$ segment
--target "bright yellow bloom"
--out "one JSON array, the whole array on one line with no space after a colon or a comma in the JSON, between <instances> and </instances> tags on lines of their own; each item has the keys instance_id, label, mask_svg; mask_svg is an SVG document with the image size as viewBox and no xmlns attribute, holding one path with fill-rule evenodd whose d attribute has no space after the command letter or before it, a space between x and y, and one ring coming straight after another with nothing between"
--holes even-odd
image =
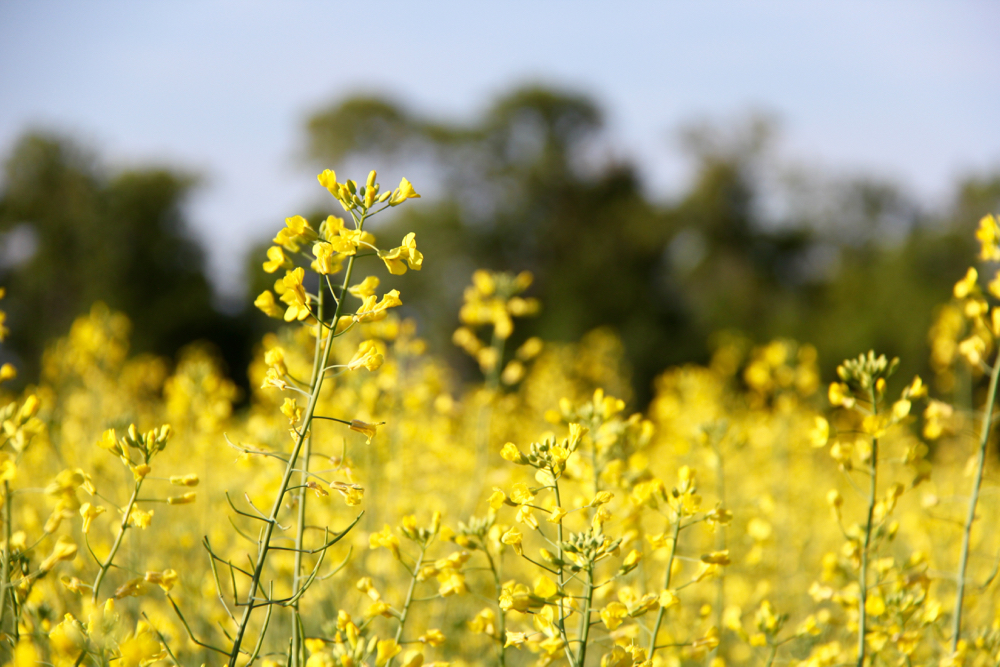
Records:
<instances>
[{"instance_id":1,"label":"bright yellow bloom","mask_svg":"<svg viewBox=\"0 0 1000 667\"><path fill-rule=\"evenodd\" d=\"M978 277L978 273L975 268L970 267L964 277L954 285L953 292L955 297L959 299L964 299L973 291L977 283Z\"/></svg>"},{"instance_id":2,"label":"bright yellow bloom","mask_svg":"<svg viewBox=\"0 0 1000 667\"><path fill-rule=\"evenodd\" d=\"M510 499L516 504L521 505L529 503L533 501L535 497L525 483L518 482L513 485L510 495Z\"/></svg>"},{"instance_id":3,"label":"bright yellow bloom","mask_svg":"<svg viewBox=\"0 0 1000 667\"><path fill-rule=\"evenodd\" d=\"M388 315L387 309L402 305L398 290L392 290L384 295L380 301L373 295L366 297L353 318L355 322L367 323L380 321Z\"/></svg>"},{"instance_id":4,"label":"bright yellow bloom","mask_svg":"<svg viewBox=\"0 0 1000 667\"><path fill-rule=\"evenodd\" d=\"M600 616L608 630L613 630L620 626L624 620L628 615L628 610L626 606L620 602L612 601L600 611Z\"/></svg>"},{"instance_id":5,"label":"bright yellow bloom","mask_svg":"<svg viewBox=\"0 0 1000 667\"><path fill-rule=\"evenodd\" d=\"M283 288L280 299L289 305L284 314L284 320L288 322L305 319L310 316L308 305L308 297L303 286L304 270L301 266L294 270L287 272L280 282Z\"/></svg>"},{"instance_id":6,"label":"bright yellow bloom","mask_svg":"<svg viewBox=\"0 0 1000 667\"><path fill-rule=\"evenodd\" d=\"M368 340L361 343L358 350L347 365L348 369L352 370L356 370L363 367L370 371L377 370L382 364L384 360L383 355L378 352L377 343L372 340Z\"/></svg>"},{"instance_id":7,"label":"bright yellow bloom","mask_svg":"<svg viewBox=\"0 0 1000 667\"><path fill-rule=\"evenodd\" d=\"M814 420L814 425L809 434L810 444L816 448L822 448L827 444L829 437L829 424L826 419L821 416L816 416Z\"/></svg>"},{"instance_id":8,"label":"bright yellow bloom","mask_svg":"<svg viewBox=\"0 0 1000 667\"><path fill-rule=\"evenodd\" d=\"M173 505L191 504L195 502L197 494L196 492L188 492L178 496L172 496L167 498L168 504Z\"/></svg>"},{"instance_id":9,"label":"bright yellow bloom","mask_svg":"<svg viewBox=\"0 0 1000 667\"><path fill-rule=\"evenodd\" d=\"M528 506L519 507L515 518L516 522L525 524L536 530L538 529L538 522L532 513L532 509Z\"/></svg>"},{"instance_id":10,"label":"bright yellow bloom","mask_svg":"<svg viewBox=\"0 0 1000 667\"><path fill-rule=\"evenodd\" d=\"M128 523L139 528L145 529L150 525L154 510L144 511L134 506L128 518Z\"/></svg>"},{"instance_id":11,"label":"bright yellow bloom","mask_svg":"<svg viewBox=\"0 0 1000 667\"><path fill-rule=\"evenodd\" d=\"M292 252L299 252L301 244L310 243L316 240L319 237L309 224L307 220L301 216L296 215L285 219L286 227L279 231L273 242Z\"/></svg>"},{"instance_id":12,"label":"bright yellow bloom","mask_svg":"<svg viewBox=\"0 0 1000 667\"><path fill-rule=\"evenodd\" d=\"M180 486L184 486L193 487L199 484L200 480L197 474L187 474L189 475L177 476L171 476L169 479L170 484Z\"/></svg>"},{"instance_id":13,"label":"bright yellow bloom","mask_svg":"<svg viewBox=\"0 0 1000 667\"><path fill-rule=\"evenodd\" d=\"M361 282L349 288L349 292L356 297L363 300L375 294L375 291L380 284L379 278L375 276L368 276Z\"/></svg>"},{"instance_id":14,"label":"bright yellow bloom","mask_svg":"<svg viewBox=\"0 0 1000 667\"><path fill-rule=\"evenodd\" d=\"M351 430L361 433L366 436L367 444L371 444L371 439L376 436L378 424L367 423L356 419L351 421L349 428Z\"/></svg>"},{"instance_id":15,"label":"bright yellow bloom","mask_svg":"<svg viewBox=\"0 0 1000 667\"><path fill-rule=\"evenodd\" d=\"M12 364L8 363L4 363L0 368L0 382L10 380L16 378L17 374L16 369Z\"/></svg>"},{"instance_id":16,"label":"bright yellow bloom","mask_svg":"<svg viewBox=\"0 0 1000 667\"><path fill-rule=\"evenodd\" d=\"M269 290L265 290L254 300L254 305L268 316L274 318L279 319L283 317L285 311L279 306L278 306L273 293Z\"/></svg>"},{"instance_id":17,"label":"bright yellow bloom","mask_svg":"<svg viewBox=\"0 0 1000 667\"><path fill-rule=\"evenodd\" d=\"M179 574L173 569L167 569L161 572L147 571L144 577L145 581L160 586L165 592L169 592L176 583Z\"/></svg>"},{"instance_id":18,"label":"bright yellow bloom","mask_svg":"<svg viewBox=\"0 0 1000 667\"><path fill-rule=\"evenodd\" d=\"M976 237L980 242L981 246L980 259L984 261L1000 261L1000 230L1000 225L993 214L988 214L980 220L978 228L976 232Z\"/></svg>"},{"instance_id":19,"label":"bright yellow bloom","mask_svg":"<svg viewBox=\"0 0 1000 667\"><path fill-rule=\"evenodd\" d=\"M379 640L377 644L376 667L381 667L387 663L389 659L400 653L402 649L394 639Z\"/></svg>"},{"instance_id":20,"label":"bright yellow bloom","mask_svg":"<svg viewBox=\"0 0 1000 667\"><path fill-rule=\"evenodd\" d=\"M392 195L389 201L389 206L396 206L402 203L408 199L416 198L420 198L420 195L416 193L411 183L406 178L402 178L399 186Z\"/></svg>"},{"instance_id":21,"label":"bright yellow bloom","mask_svg":"<svg viewBox=\"0 0 1000 667\"><path fill-rule=\"evenodd\" d=\"M558 593L558 586L553 580L546 576L542 575L537 578L534 584L534 593L537 597L548 600L555 597Z\"/></svg>"},{"instance_id":22,"label":"bright yellow bloom","mask_svg":"<svg viewBox=\"0 0 1000 667\"><path fill-rule=\"evenodd\" d=\"M105 512L105 508L101 506L95 506L88 502L81 505L80 510L79 510L83 520L82 532L88 535L93 519Z\"/></svg>"},{"instance_id":23,"label":"bright yellow bloom","mask_svg":"<svg viewBox=\"0 0 1000 667\"><path fill-rule=\"evenodd\" d=\"M416 249L415 234L411 232L404 237L401 246L388 251L378 250L378 256L383 260L391 274L398 275L405 274L408 267L414 270L422 269L423 256L421 252Z\"/></svg>"},{"instance_id":24,"label":"bright yellow bloom","mask_svg":"<svg viewBox=\"0 0 1000 667\"><path fill-rule=\"evenodd\" d=\"M144 621L139 621L136 632L119 645L120 658L118 663L119 667L141 667L161 659L166 655L153 629Z\"/></svg>"},{"instance_id":25,"label":"bright yellow bloom","mask_svg":"<svg viewBox=\"0 0 1000 667\"><path fill-rule=\"evenodd\" d=\"M446 638L440 629L430 629L418 638L418 641L429 645L435 647L443 645L446 639Z\"/></svg>"},{"instance_id":26,"label":"bright yellow bloom","mask_svg":"<svg viewBox=\"0 0 1000 667\"><path fill-rule=\"evenodd\" d=\"M501 542L512 547L517 555L523 555L522 538L522 534L514 527L512 527L504 533L501 538Z\"/></svg>"},{"instance_id":27,"label":"bright yellow bloom","mask_svg":"<svg viewBox=\"0 0 1000 667\"><path fill-rule=\"evenodd\" d=\"M388 549L393 553L394 557L399 558L400 554L400 542L398 537L392 533L391 527L385 523L383 530L377 533L374 533L369 536L369 545L370 549L375 549L380 547L384 547Z\"/></svg>"},{"instance_id":28,"label":"bright yellow bloom","mask_svg":"<svg viewBox=\"0 0 1000 667\"><path fill-rule=\"evenodd\" d=\"M76 557L78 550L77 546L69 536L62 535L57 540L50 555L40 563L39 569L43 572L50 572L57 562L62 561L72 560Z\"/></svg>"},{"instance_id":29,"label":"bright yellow bloom","mask_svg":"<svg viewBox=\"0 0 1000 667\"><path fill-rule=\"evenodd\" d=\"M318 242L313 245L312 251L316 258L311 264L311 268L317 273L325 275L330 275L335 274L341 271L343 267L343 255L337 252L333 246L327 242Z\"/></svg>"},{"instance_id":30,"label":"bright yellow bloom","mask_svg":"<svg viewBox=\"0 0 1000 667\"><path fill-rule=\"evenodd\" d=\"M658 603L662 608L667 609L679 604L680 600L674 591L665 589L658 595Z\"/></svg>"},{"instance_id":31,"label":"bright yellow bloom","mask_svg":"<svg viewBox=\"0 0 1000 667\"><path fill-rule=\"evenodd\" d=\"M273 273L280 269L291 269L294 265L291 259L285 256L283 249L279 246L271 246L267 252L268 261L263 264L264 271L268 273Z\"/></svg>"}]
</instances>

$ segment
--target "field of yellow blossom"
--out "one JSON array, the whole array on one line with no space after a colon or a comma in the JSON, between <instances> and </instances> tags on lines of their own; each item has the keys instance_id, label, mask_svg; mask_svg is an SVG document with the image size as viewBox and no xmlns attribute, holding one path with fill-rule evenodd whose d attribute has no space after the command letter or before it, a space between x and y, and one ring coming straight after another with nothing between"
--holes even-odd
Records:
<instances>
[{"instance_id":1,"label":"field of yellow blossom","mask_svg":"<svg viewBox=\"0 0 1000 667\"><path fill-rule=\"evenodd\" d=\"M278 280L254 305L288 325L263 339L249 371L254 389L246 410L234 411L238 391L206 347L189 347L176 362L130 354L128 319L98 304L45 353L41 382L18 395L0 393L2 510L0 605L0 663L134 667L151 664L418 667L425 664L650 667L693 665L996 665L1000 660L1000 499L993 409L999 372L1000 278L984 274L1000 257L1000 225L989 215L979 224L980 262L942 300L930 338L933 379L893 377L896 361L861 349L830 378L820 377L814 347L786 339L757 346L735 334L719 338L711 363L663 370L647 414L628 412L630 385L615 332L597 329L573 344L529 340L508 347L517 322L544 307L531 295L532 275L478 271L471 278L453 342L478 362L482 380L473 386L459 386L446 363L429 354L413 323L392 314L406 296L380 290L378 275L424 268L413 233L394 247L380 245L364 225L373 215L420 197L408 180L383 192L373 171L362 185L326 170L318 178L345 214L316 223L294 215L277 234L263 267Z\"/></svg>"}]
</instances>

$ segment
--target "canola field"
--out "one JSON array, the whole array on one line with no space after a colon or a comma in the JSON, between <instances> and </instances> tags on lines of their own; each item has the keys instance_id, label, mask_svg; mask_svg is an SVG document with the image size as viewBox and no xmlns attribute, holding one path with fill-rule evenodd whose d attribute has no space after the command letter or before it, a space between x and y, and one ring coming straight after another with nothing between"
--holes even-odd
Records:
<instances>
[{"instance_id":1,"label":"canola field","mask_svg":"<svg viewBox=\"0 0 1000 667\"><path fill-rule=\"evenodd\" d=\"M129 353L129 320L99 304L45 353L41 382L16 395L0 389L0 544L0 663L25 666L282 665L317 667L526 666L660 667L746 665L996 665L1000 660L1000 506L994 408L1000 363L1000 280L984 268L1000 259L1000 224L988 214L979 225L980 255L942 302L929 335L934 378L899 378L893 360L865 350L839 366L836 377L820 377L815 350L806 341L778 340L758 346L736 335L719 336L710 363L663 370L646 414L629 412L630 382L615 332L600 329L571 344L531 340L508 346L519 321L545 306L532 296L530 274L476 272L468 285L453 342L477 361L482 380L463 386L444 362L430 354L413 322L393 315L407 295L379 289L379 276L425 268L414 234L383 246L364 226L388 207L420 205L409 181L383 192L373 171L362 185L327 170L318 179L342 210L319 223L292 216L277 234L263 266L277 281L254 305L286 324L263 338L249 371L254 388L247 407L236 412L237 390L208 349L192 345L175 361ZM17 374L9 364L0 370L3 381Z\"/></svg>"}]
</instances>

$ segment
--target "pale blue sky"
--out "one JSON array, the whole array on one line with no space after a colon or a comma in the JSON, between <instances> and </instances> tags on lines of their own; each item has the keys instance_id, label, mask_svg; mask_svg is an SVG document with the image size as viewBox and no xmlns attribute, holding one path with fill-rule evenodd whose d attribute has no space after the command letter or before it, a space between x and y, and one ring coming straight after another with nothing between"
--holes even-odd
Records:
<instances>
[{"instance_id":1,"label":"pale blue sky","mask_svg":"<svg viewBox=\"0 0 1000 667\"><path fill-rule=\"evenodd\" d=\"M220 286L233 289L241 250L322 193L299 159L303 120L318 106L358 90L385 91L424 114L469 120L498 93L524 81L541 81L588 93L604 107L618 154L638 161L651 194L665 197L683 185L687 167L673 137L677 126L700 117L733 118L752 108L775 112L782 121L781 155L838 174L862 172L893 179L932 202L943 197L959 174L1000 166L1000 2L590 2L580 1L452 2L166 1L0 0L0 153L6 154L16 137L28 127L52 128L77 135L101 152L111 165L164 161L205 175L206 185L192 202L191 215L201 235L212 244L213 272Z\"/></svg>"}]
</instances>

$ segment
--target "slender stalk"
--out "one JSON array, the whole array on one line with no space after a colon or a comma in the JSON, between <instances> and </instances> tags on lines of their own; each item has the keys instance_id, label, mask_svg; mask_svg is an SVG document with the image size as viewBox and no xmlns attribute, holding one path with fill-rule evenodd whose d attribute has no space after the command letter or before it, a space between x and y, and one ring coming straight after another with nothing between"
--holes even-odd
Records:
<instances>
[{"instance_id":1,"label":"slender stalk","mask_svg":"<svg viewBox=\"0 0 1000 667\"><path fill-rule=\"evenodd\" d=\"M133 492L124 511L118 534L106 559L100 564L100 568L93 586L92 602L96 604L98 602L99 590L104 579L113 562L113 560L123 541L125 533L128 528L128 523L130 515L135 504L144 479L140 478L135 483Z\"/></svg>"},{"instance_id":2,"label":"slender stalk","mask_svg":"<svg viewBox=\"0 0 1000 667\"><path fill-rule=\"evenodd\" d=\"M499 598L502 592L502 571L501 573L502 562L498 553L499 566L494 560L489 551L488 543L484 540L483 543L483 550L487 557L494 580L495 592L494 598L496 601L499 622L498 629L499 642L498 647L498 652L499 667L505 667L506 663L505 651L506 633L505 613L503 609L499 604Z\"/></svg>"},{"instance_id":3,"label":"slender stalk","mask_svg":"<svg viewBox=\"0 0 1000 667\"><path fill-rule=\"evenodd\" d=\"M308 436L305 443L302 464L301 484L297 497L297 521L292 591L298 592L301 585L303 564L303 556L306 514L308 471L311 455L312 437ZM304 663L304 638L300 613L300 601L296 600L292 606L292 643L290 661L290 667L298 667ZM322 369L320 362L322 351L322 327L319 326L314 349L314 359L310 382L310 386L314 386ZM318 296L317 315L319 320L323 322L323 312L325 291L321 282Z\"/></svg>"},{"instance_id":4,"label":"slender stalk","mask_svg":"<svg viewBox=\"0 0 1000 667\"><path fill-rule=\"evenodd\" d=\"M271 540L284 497L311 424L323 383L324 374L320 372L317 376L312 388L303 421L303 426L288 460L278 492L262 534L256 562L244 612L235 636L229 662L229 667L236 667L242 642L254 608L252 601L255 593L258 590L267 556L271 547ZM332 321L332 328L328 333L319 368L326 368L332 349L337 324L343 308L356 257L352 255L349 259L342 289ZM363 217L358 226L360 230L365 219Z\"/></svg>"},{"instance_id":5,"label":"slender stalk","mask_svg":"<svg viewBox=\"0 0 1000 667\"><path fill-rule=\"evenodd\" d=\"M961 634L962 610L965 591L967 562L968 563L972 527L975 517L984 469L993 411L1000 374L1000 354L994 362L982 420L976 473L965 524L957 578L957 593L953 616L952 639L951 647L952 653L956 653Z\"/></svg>"},{"instance_id":6,"label":"slender stalk","mask_svg":"<svg viewBox=\"0 0 1000 667\"><path fill-rule=\"evenodd\" d=\"M666 573L664 579L664 589L669 591L672 575L672 566L675 559L681 523L681 514L677 512L670 553L666 568ZM656 642L657 638L665 613L665 608L661 606L658 611L653 630L651 635L648 652L648 659L652 660L657 647Z\"/></svg>"},{"instance_id":7,"label":"slender stalk","mask_svg":"<svg viewBox=\"0 0 1000 667\"><path fill-rule=\"evenodd\" d=\"M866 629L867 573L874 512L877 496L878 438L872 437L870 488L865 535L861 556L861 565L859 577L860 590L859 595L859 633L857 653L857 667L863 667L866 654ZM876 391L872 382L870 394L873 415L878 415Z\"/></svg>"},{"instance_id":8,"label":"slender stalk","mask_svg":"<svg viewBox=\"0 0 1000 667\"><path fill-rule=\"evenodd\" d=\"M422 566L427 547L425 545L421 547L420 553L413 570L413 574L404 604L400 614L399 622L395 636L395 640L398 645L401 641L404 628L413 600L413 596L420 570ZM392 667L394 656L387 661L386 667Z\"/></svg>"},{"instance_id":9,"label":"slender stalk","mask_svg":"<svg viewBox=\"0 0 1000 667\"><path fill-rule=\"evenodd\" d=\"M587 569L587 574L586 595L584 599L584 607L580 622L580 628L578 632L580 643L576 661L576 667L584 667L586 659L586 655L588 644L591 616L591 611L594 589L594 564L590 563Z\"/></svg>"},{"instance_id":10,"label":"slender stalk","mask_svg":"<svg viewBox=\"0 0 1000 667\"><path fill-rule=\"evenodd\" d=\"M561 519L557 524L557 554L559 563L557 576L559 587L562 590L566 582L564 564L564 549L563 551L564 531ZM564 649L567 659L571 665L574 662L565 625L565 620L567 616L564 604L564 600L561 596L558 601L559 612L559 616L557 625L565 644ZM556 505L561 508L562 507L561 496L557 479L554 470L550 468L554 480L553 487L556 498Z\"/></svg>"},{"instance_id":11,"label":"slender stalk","mask_svg":"<svg viewBox=\"0 0 1000 667\"><path fill-rule=\"evenodd\" d=\"M2 556L0 579L0 633L5 633L8 594L11 588L10 579L10 549L12 534L12 497L8 480L4 480L3 486L5 519L4 526L6 540Z\"/></svg>"}]
</instances>

